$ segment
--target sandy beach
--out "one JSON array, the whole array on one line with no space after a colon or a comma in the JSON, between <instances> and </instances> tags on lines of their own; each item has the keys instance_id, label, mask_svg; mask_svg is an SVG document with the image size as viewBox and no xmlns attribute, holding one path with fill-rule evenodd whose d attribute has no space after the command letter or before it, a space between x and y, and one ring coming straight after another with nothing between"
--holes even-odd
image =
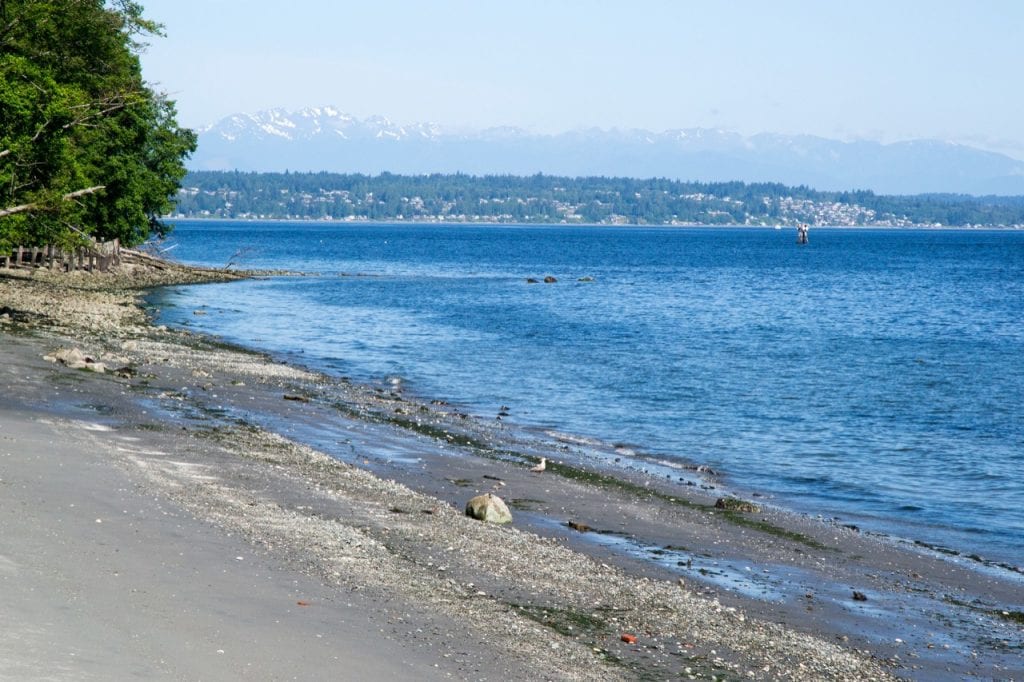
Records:
<instances>
[{"instance_id":1,"label":"sandy beach","mask_svg":"<svg viewBox=\"0 0 1024 682\"><path fill-rule=\"evenodd\" d=\"M693 486L664 486L637 467L618 470L597 464L584 444L563 433L528 441L492 418L464 414L455 407L403 394L400 386L361 386L191 334L152 326L138 305L140 287L224 277L174 268L61 278L42 273L0 276L0 379L0 579L8 605L0 615L0 679L523 679L1024 679L1024 579L1018 566L937 552L909 541L872 535L830 520L797 515L751 500L732 503L712 471L680 471ZM515 520L509 527L484 524L462 514L468 498L491 491L509 502ZM93 360L75 370L60 360L74 347ZM550 462L543 474L529 471L542 456Z\"/></svg>"}]
</instances>

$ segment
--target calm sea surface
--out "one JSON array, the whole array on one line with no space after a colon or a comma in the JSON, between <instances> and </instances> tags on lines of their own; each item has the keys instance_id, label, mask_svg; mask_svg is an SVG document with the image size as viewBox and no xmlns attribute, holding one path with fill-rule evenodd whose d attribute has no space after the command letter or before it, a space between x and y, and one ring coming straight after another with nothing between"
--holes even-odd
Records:
<instances>
[{"instance_id":1,"label":"calm sea surface","mask_svg":"<svg viewBox=\"0 0 1024 682\"><path fill-rule=\"evenodd\" d=\"M324 277L285 278L170 289L155 296L164 323L183 324L250 346L290 356L321 370L371 382L398 376L420 397L448 399L490 416L509 405L514 422L627 444L640 451L713 466L738 490L767 492L778 504L1019 564L1024 559L1024 232L813 229L809 246L797 247L794 230L532 227L191 222L177 223L174 256L185 262L222 266L236 254L239 267L316 271ZM557 277L556 284L526 284L547 275ZM202 305L210 314L192 315Z\"/></svg>"}]
</instances>

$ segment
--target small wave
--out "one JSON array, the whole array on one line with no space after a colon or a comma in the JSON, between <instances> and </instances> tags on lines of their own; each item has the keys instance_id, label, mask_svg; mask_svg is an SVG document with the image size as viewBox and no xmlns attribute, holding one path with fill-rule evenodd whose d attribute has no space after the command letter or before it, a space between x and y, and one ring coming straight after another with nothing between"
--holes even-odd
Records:
<instances>
[{"instance_id":1,"label":"small wave","mask_svg":"<svg viewBox=\"0 0 1024 682\"><path fill-rule=\"evenodd\" d=\"M550 430L544 432L549 437L561 442L596 447L600 447L606 445L604 442L597 439L574 435L556 431Z\"/></svg>"},{"instance_id":2,"label":"small wave","mask_svg":"<svg viewBox=\"0 0 1024 682\"><path fill-rule=\"evenodd\" d=\"M788 482L803 485L830 485L834 483L831 477L827 475L792 475L790 476L784 476L783 479Z\"/></svg>"}]
</instances>

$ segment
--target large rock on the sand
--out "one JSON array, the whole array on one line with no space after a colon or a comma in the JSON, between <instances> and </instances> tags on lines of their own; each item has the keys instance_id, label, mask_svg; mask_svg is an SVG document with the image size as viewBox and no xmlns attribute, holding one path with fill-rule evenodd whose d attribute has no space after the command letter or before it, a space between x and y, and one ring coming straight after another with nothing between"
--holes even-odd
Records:
<instances>
[{"instance_id":1,"label":"large rock on the sand","mask_svg":"<svg viewBox=\"0 0 1024 682\"><path fill-rule=\"evenodd\" d=\"M75 369L83 368L89 363L94 362L94 359L88 356L77 348L66 348L59 350L53 354L56 360L70 368Z\"/></svg>"},{"instance_id":2,"label":"large rock on the sand","mask_svg":"<svg viewBox=\"0 0 1024 682\"><path fill-rule=\"evenodd\" d=\"M93 357L87 355L77 348L66 348L57 351L51 356L45 356L46 359L52 358L56 361L61 363L72 369L88 369L98 373L105 373L105 365L96 361Z\"/></svg>"},{"instance_id":3,"label":"large rock on the sand","mask_svg":"<svg viewBox=\"0 0 1024 682\"><path fill-rule=\"evenodd\" d=\"M504 501L490 492L470 499L465 508L466 515L479 520L491 523L504 524L512 522L512 515Z\"/></svg>"}]
</instances>

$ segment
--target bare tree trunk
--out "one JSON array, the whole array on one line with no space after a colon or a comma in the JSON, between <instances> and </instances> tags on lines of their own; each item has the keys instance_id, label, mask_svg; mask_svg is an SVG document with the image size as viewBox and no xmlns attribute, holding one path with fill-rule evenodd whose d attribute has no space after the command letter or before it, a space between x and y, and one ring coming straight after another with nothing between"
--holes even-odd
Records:
<instances>
[{"instance_id":1,"label":"bare tree trunk","mask_svg":"<svg viewBox=\"0 0 1024 682\"><path fill-rule=\"evenodd\" d=\"M40 204L38 202L20 205L0 210L0 218L14 214L41 208ZM105 189L105 186L100 185L79 190L66 194L60 198L64 201L68 201L81 196L92 194Z\"/></svg>"}]
</instances>

